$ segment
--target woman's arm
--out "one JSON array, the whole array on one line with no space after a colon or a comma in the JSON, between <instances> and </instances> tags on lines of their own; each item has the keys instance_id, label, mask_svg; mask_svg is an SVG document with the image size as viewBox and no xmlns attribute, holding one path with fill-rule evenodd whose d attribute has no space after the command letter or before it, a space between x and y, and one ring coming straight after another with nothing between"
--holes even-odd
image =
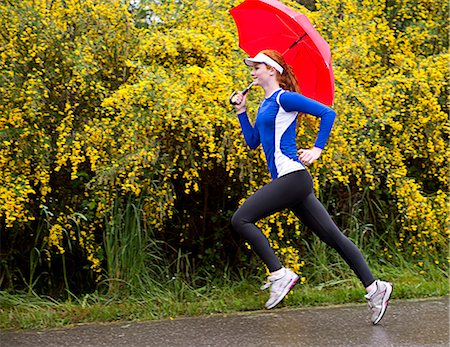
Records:
<instances>
[{"instance_id":1,"label":"woman's arm","mask_svg":"<svg viewBox=\"0 0 450 347\"><path fill-rule=\"evenodd\" d=\"M294 92L286 92L280 95L280 105L288 112L292 112L294 111L313 115L321 119L318 134L314 146L321 149L324 149L332 129L336 115L335 111L328 107L316 101Z\"/></svg>"},{"instance_id":2,"label":"woman's arm","mask_svg":"<svg viewBox=\"0 0 450 347\"><path fill-rule=\"evenodd\" d=\"M251 125L246 112L246 102L247 94L243 94L240 92L236 94L234 106L237 113L238 117L245 140L248 146L252 149L256 149L260 143L260 139L258 130Z\"/></svg>"},{"instance_id":3,"label":"woman's arm","mask_svg":"<svg viewBox=\"0 0 450 347\"><path fill-rule=\"evenodd\" d=\"M246 111L243 112L238 114L238 117L244 137L245 140L247 144L251 149L255 149L259 146L260 142L260 139L258 130L253 127L250 122L247 115Z\"/></svg>"}]
</instances>

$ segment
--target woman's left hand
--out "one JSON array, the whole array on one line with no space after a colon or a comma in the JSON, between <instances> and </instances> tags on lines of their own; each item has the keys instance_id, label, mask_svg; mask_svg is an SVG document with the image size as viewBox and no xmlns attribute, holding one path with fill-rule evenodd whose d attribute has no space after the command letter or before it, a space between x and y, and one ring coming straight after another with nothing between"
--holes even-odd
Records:
<instances>
[{"instance_id":1,"label":"woman's left hand","mask_svg":"<svg viewBox=\"0 0 450 347\"><path fill-rule=\"evenodd\" d=\"M314 147L310 149L301 149L296 153L299 155L299 159L306 165L310 165L311 164L319 158L322 152L322 148Z\"/></svg>"}]
</instances>

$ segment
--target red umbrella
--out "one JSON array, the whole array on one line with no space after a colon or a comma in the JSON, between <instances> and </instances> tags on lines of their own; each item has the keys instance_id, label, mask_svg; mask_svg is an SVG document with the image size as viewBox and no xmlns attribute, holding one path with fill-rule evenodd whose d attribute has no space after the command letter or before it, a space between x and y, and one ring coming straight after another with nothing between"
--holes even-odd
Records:
<instances>
[{"instance_id":1,"label":"red umbrella","mask_svg":"<svg viewBox=\"0 0 450 347\"><path fill-rule=\"evenodd\" d=\"M240 47L248 54L253 57L263 49L273 49L282 54L286 62L293 67L296 76L303 95L309 97L327 105L332 105L334 97L334 78L332 69L330 48L327 43L320 35L305 15L291 9L276 0L245 0L244 2L230 10L238 29Z\"/></svg>"}]
</instances>

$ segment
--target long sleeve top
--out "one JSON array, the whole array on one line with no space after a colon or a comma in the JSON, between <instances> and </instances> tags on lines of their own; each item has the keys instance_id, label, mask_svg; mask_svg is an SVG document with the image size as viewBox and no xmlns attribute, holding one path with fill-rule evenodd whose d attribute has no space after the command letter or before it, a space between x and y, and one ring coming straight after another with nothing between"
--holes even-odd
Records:
<instances>
[{"instance_id":1,"label":"long sleeve top","mask_svg":"<svg viewBox=\"0 0 450 347\"><path fill-rule=\"evenodd\" d=\"M305 169L305 167L298 158L296 142L296 121L299 112L313 115L321 119L319 130L314 146L323 149L325 146L331 131L336 115L335 111L328 107L318 102L297 93L278 89L269 97L264 99L259 108L254 126L251 125L246 112L238 114L239 120L245 140L248 145L251 149L256 149L261 143L263 148L272 180L292 172Z\"/></svg>"}]
</instances>

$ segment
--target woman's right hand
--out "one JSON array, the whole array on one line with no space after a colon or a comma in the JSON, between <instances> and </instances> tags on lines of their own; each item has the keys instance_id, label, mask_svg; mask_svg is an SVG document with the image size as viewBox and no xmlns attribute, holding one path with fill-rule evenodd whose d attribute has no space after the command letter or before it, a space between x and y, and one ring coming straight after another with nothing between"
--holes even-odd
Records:
<instances>
[{"instance_id":1,"label":"woman's right hand","mask_svg":"<svg viewBox=\"0 0 450 347\"><path fill-rule=\"evenodd\" d=\"M246 111L246 102L247 94L243 95L242 92L239 92L235 94L233 98L233 105L235 109L238 114L242 113Z\"/></svg>"}]
</instances>

